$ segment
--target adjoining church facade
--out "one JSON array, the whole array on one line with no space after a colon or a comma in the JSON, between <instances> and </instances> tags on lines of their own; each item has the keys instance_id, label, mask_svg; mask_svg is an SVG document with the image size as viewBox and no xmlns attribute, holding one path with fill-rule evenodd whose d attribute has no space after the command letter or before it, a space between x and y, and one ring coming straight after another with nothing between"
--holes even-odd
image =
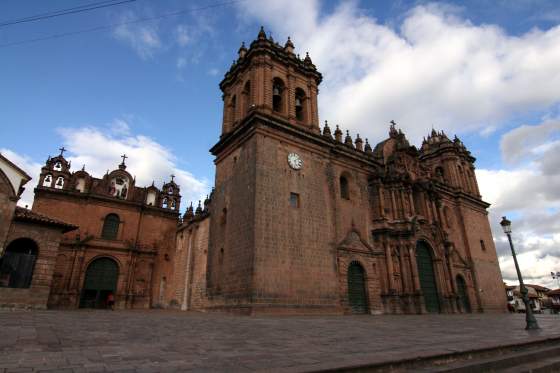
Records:
<instances>
[{"instance_id":1,"label":"adjoining church facade","mask_svg":"<svg viewBox=\"0 0 560 373\"><path fill-rule=\"evenodd\" d=\"M499 266L488 219L488 204L481 199L474 171L474 158L458 138L450 139L442 132L432 131L419 149L411 145L393 121L387 139L375 145L325 123L319 127L318 90L322 77L308 55L303 59L296 55L290 38L283 47L261 32L248 48L241 46L238 57L220 84L224 101L222 134L211 150L216 166L215 187L209 197L195 207L191 204L180 218L180 188L172 180L161 187L137 187L123 160L118 168L98 179L81 170L73 173L63 154L47 160L35 190L34 212L57 218L79 228L64 235L56 259L48 305L53 308L104 307L108 293L114 294L118 308L174 307L184 310L221 311L249 314L270 313L299 314L470 312L505 312L506 305Z\"/></svg>"},{"instance_id":2,"label":"adjoining church facade","mask_svg":"<svg viewBox=\"0 0 560 373\"><path fill-rule=\"evenodd\" d=\"M33 211L74 224L79 228L66 234L60 244L56 262L48 305L52 308L105 308L109 294L113 294L117 308L148 308L166 304L171 290L166 279L171 278L172 263L175 246L175 238L181 198L179 186L172 180L166 183L159 189L154 185L147 187L138 187L134 177L126 170L125 155L116 169L100 178L92 177L84 168L75 172L70 171L71 164L63 157L63 147L59 156L48 159L42 170L35 192Z\"/></svg>"}]
</instances>

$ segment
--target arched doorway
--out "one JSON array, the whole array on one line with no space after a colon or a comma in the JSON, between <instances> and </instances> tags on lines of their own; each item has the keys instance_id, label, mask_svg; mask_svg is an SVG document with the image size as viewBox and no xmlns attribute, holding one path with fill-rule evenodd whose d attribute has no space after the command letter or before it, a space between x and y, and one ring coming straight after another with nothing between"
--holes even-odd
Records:
<instances>
[{"instance_id":1,"label":"arched doorway","mask_svg":"<svg viewBox=\"0 0 560 373\"><path fill-rule=\"evenodd\" d=\"M468 296L467 287L465 281L462 276L458 275L456 276L457 292L458 292L459 300L458 298L460 308L463 313L469 313L471 312L471 308L470 303Z\"/></svg>"},{"instance_id":2,"label":"arched doorway","mask_svg":"<svg viewBox=\"0 0 560 373\"><path fill-rule=\"evenodd\" d=\"M31 284L33 275L34 268L38 253L38 246L32 239L26 238L20 238L11 242L7 247L3 255L0 259L0 287L21 288L29 288Z\"/></svg>"},{"instance_id":3,"label":"arched doorway","mask_svg":"<svg viewBox=\"0 0 560 373\"><path fill-rule=\"evenodd\" d=\"M427 312L434 313L440 312L439 298L437 289L435 272L433 265L433 260L430 246L426 243L422 241L418 241L416 249L417 259L417 264L421 288L424 298L426 309Z\"/></svg>"},{"instance_id":4,"label":"arched doorway","mask_svg":"<svg viewBox=\"0 0 560 373\"><path fill-rule=\"evenodd\" d=\"M99 258L90 263L87 269L81 296L80 305L81 308L107 308L107 296L111 293L115 294L116 290L118 275L118 265L113 259L107 258Z\"/></svg>"},{"instance_id":5,"label":"arched doorway","mask_svg":"<svg viewBox=\"0 0 560 373\"><path fill-rule=\"evenodd\" d=\"M359 314L367 313L368 305L365 284L365 272L363 268L359 263L354 261L349 265L347 274L348 288L348 300L352 313Z\"/></svg>"}]
</instances>

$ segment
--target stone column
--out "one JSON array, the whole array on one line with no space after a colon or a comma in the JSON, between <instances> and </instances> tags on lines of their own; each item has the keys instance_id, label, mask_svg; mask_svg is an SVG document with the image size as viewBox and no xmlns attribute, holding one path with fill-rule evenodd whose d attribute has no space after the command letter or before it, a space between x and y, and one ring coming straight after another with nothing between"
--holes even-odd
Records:
<instances>
[{"instance_id":1,"label":"stone column","mask_svg":"<svg viewBox=\"0 0 560 373\"><path fill-rule=\"evenodd\" d=\"M408 249L410 261L410 267L411 271L413 288L414 292L417 292L421 290L421 288L419 278L418 269L416 259L416 254L414 249L412 245L408 245Z\"/></svg>"},{"instance_id":2,"label":"stone column","mask_svg":"<svg viewBox=\"0 0 560 373\"><path fill-rule=\"evenodd\" d=\"M380 184L378 187L378 192L379 190L378 196L379 200L380 212L380 216L381 218L385 218L385 214L384 197L384 189L382 185Z\"/></svg>"},{"instance_id":3,"label":"stone column","mask_svg":"<svg viewBox=\"0 0 560 373\"><path fill-rule=\"evenodd\" d=\"M388 281L389 293L393 293L395 291L394 280L394 271L392 258L391 247L388 243L385 243L385 251L387 267L387 273Z\"/></svg>"},{"instance_id":4,"label":"stone column","mask_svg":"<svg viewBox=\"0 0 560 373\"><path fill-rule=\"evenodd\" d=\"M392 210L392 217L395 221L397 218L398 212L396 204L395 193L394 189L392 187L390 190L391 196Z\"/></svg>"},{"instance_id":5,"label":"stone column","mask_svg":"<svg viewBox=\"0 0 560 373\"><path fill-rule=\"evenodd\" d=\"M419 213L415 211L415 206L413 197L413 193L411 188L410 188L407 190L410 207L410 215L411 217Z\"/></svg>"},{"instance_id":6,"label":"stone column","mask_svg":"<svg viewBox=\"0 0 560 373\"><path fill-rule=\"evenodd\" d=\"M406 272L405 257L404 259L405 250L403 245L398 246L399 256L399 267L401 279L401 292L404 294L408 292L407 279Z\"/></svg>"},{"instance_id":7,"label":"stone column","mask_svg":"<svg viewBox=\"0 0 560 373\"><path fill-rule=\"evenodd\" d=\"M187 260L185 271L184 292L183 297L183 301L181 305L181 310L186 310L190 309L190 303L189 305L190 295L190 288L191 282L190 284L191 261L191 254L193 245L194 237L194 232L191 227L188 233L189 234L188 243L186 250Z\"/></svg>"}]
</instances>

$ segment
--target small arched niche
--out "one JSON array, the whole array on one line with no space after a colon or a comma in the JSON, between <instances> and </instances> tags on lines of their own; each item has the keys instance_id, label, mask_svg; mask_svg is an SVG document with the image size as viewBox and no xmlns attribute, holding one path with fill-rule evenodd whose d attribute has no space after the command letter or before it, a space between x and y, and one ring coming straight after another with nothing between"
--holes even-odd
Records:
<instances>
[{"instance_id":1,"label":"small arched niche","mask_svg":"<svg viewBox=\"0 0 560 373\"><path fill-rule=\"evenodd\" d=\"M51 187L53 182L53 178L51 174L47 174L44 178L42 186L43 185L45 187Z\"/></svg>"},{"instance_id":2,"label":"small arched niche","mask_svg":"<svg viewBox=\"0 0 560 373\"><path fill-rule=\"evenodd\" d=\"M295 93L295 112L296 120L301 121L305 121L307 116L306 109L306 95L304 90L300 88L296 88Z\"/></svg>"},{"instance_id":3,"label":"small arched niche","mask_svg":"<svg viewBox=\"0 0 560 373\"><path fill-rule=\"evenodd\" d=\"M285 112L284 107L285 85L283 81L279 78L273 78L272 94L273 92L272 99L272 107L274 112L282 113Z\"/></svg>"},{"instance_id":4,"label":"small arched niche","mask_svg":"<svg viewBox=\"0 0 560 373\"><path fill-rule=\"evenodd\" d=\"M347 176L348 175L341 175L339 179L340 195L342 199L350 200L349 180Z\"/></svg>"},{"instance_id":5,"label":"small arched niche","mask_svg":"<svg viewBox=\"0 0 560 373\"><path fill-rule=\"evenodd\" d=\"M56 179L55 185L55 189L62 189L64 188L64 184L65 182L64 177L60 176Z\"/></svg>"}]
</instances>

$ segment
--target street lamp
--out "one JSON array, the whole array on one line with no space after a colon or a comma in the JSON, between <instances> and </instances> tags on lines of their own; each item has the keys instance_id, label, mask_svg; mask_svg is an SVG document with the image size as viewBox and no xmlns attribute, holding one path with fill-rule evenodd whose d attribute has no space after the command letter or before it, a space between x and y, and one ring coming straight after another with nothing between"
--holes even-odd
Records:
<instances>
[{"instance_id":1,"label":"street lamp","mask_svg":"<svg viewBox=\"0 0 560 373\"><path fill-rule=\"evenodd\" d=\"M523 280L517 260L516 255L512 241L511 236L511 222L504 215L500 224L502 227L505 234L507 235L511 249L520 285L520 291L522 295L522 299L525 305L526 313L526 330L533 330L540 329L532 311L528 296L528 291L523 282Z\"/></svg>"}]
</instances>

